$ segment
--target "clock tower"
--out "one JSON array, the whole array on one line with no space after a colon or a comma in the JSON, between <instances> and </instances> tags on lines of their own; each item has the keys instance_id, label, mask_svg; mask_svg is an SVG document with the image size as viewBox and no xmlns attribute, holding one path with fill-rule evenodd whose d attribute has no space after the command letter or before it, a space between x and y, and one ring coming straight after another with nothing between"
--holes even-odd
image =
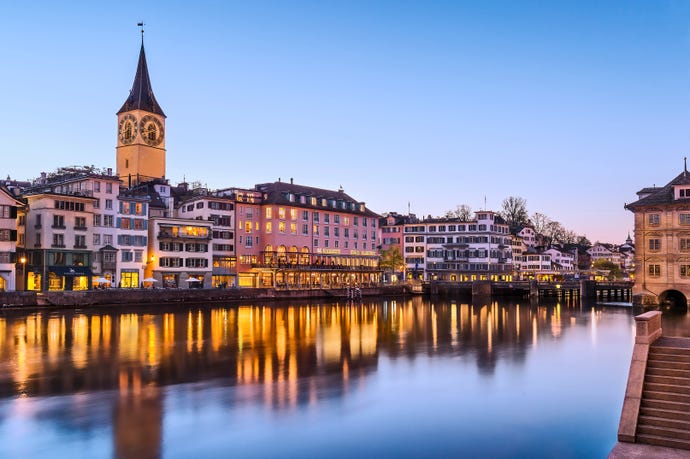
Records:
<instances>
[{"instance_id":1,"label":"clock tower","mask_svg":"<svg viewBox=\"0 0 690 459\"><path fill-rule=\"evenodd\" d=\"M116 172L126 187L157 178L164 178L166 157L165 142L165 115L155 98L152 89L147 66L142 35L142 41L136 73L130 94L117 114L118 120L117 153Z\"/></svg>"}]
</instances>

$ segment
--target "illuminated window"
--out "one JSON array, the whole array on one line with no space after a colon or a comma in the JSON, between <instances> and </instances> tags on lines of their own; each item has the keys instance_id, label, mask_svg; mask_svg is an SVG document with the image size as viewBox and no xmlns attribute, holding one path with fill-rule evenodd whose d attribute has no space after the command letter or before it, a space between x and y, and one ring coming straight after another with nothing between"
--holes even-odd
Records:
<instances>
[{"instance_id":1,"label":"illuminated window","mask_svg":"<svg viewBox=\"0 0 690 459\"><path fill-rule=\"evenodd\" d=\"M252 225L251 222L247 221L246 223L245 221L245 233L251 233L252 229Z\"/></svg>"},{"instance_id":2,"label":"illuminated window","mask_svg":"<svg viewBox=\"0 0 690 459\"><path fill-rule=\"evenodd\" d=\"M290 226L290 230L291 234L297 234L297 225L295 223L291 223Z\"/></svg>"},{"instance_id":3,"label":"illuminated window","mask_svg":"<svg viewBox=\"0 0 690 459\"><path fill-rule=\"evenodd\" d=\"M270 219L272 218L272 208L270 207L266 207L265 212L265 218Z\"/></svg>"},{"instance_id":4,"label":"illuminated window","mask_svg":"<svg viewBox=\"0 0 690 459\"><path fill-rule=\"evenodd\" d=\"M265 231L267 233L271 233L272 231L272 222L266 222Z\"/></svg>"},{"instance_id":5,"label":"illuminated window","mask_svg":"<svg viewBox=\"0 0 690 459\"><path fill-rule=\"evenodd\" d=\"M280 221L279 224L279 232L281 233L285 233L286 227L286 223L282 221Z\"/></svg>"},{"instance_id":6,"label":"illuminated window","mask_svg":"<svg viewBox=\"0 0 690 459\"><path fill-rule=\"evenodd\" d=\"M290 212L291 220L297 220L297 209L293 208L289 210L291 211Z\"/></svg>"},{"instance_id":7,"label":"illuminated window","mask_svg":"<svg viewBox=\"0 0 690 459\"><path fill-rule=\"evenodd\" d=\"M280 207L278 209L278 218L281 219L285 219L286 211L285 213L285 209L286 208Z\"/></svg>"}]
</instances>

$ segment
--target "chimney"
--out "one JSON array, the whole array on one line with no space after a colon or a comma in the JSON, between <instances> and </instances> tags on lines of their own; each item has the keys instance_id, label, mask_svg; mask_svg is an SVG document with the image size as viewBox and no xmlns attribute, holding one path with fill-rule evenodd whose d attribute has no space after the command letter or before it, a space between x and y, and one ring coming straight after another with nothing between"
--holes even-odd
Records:
<instances>
[{"instance_id":1,"label":"chimney","mask_svg":"<svg viewBox=\"0 0 690 459\"><path fill-rule=\"evenodd\" d=\"M107 175L110 176L112 175L112 168L110 167L108 168L107 169Z\"/></svg>"},{"instance_id":2,"label":"chimney","mask_svg":"<svg viewBox=\"0 0 690 459\"><path fill-rule=\"evenodd\" d=\"M293 179L291 176L290 180L290 184L293 184Z\"/></svg>"}]
</instances>

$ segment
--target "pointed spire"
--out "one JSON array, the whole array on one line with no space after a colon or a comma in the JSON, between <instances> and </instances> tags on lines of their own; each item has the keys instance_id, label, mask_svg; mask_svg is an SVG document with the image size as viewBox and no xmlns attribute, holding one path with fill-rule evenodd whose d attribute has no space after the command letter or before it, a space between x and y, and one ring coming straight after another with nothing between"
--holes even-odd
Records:
<instances>
[{"instance_id":1,"label":"pointed spire","mask_svg":"<svg viewBox=\"0 0 690 459\"><path fill-rule=\"evenodd\" d=\"M166 117L155 97L151 85L146 60L143 39L143 28L142 30L142 40L138 64L133 85L128 98L118 112L118 114L124 112L134 110L143 110Z\"/></svg>"},{"instance_id":2,"label":"pointed spire","mask_svg":"<svg viewBox=\"0 0 690 459\"><path fill-rule=\"evenodd\" d=\"M684 172L686 175L688 171L687 170L687 157L684 157Z\"/></svg>"}]
</instances>

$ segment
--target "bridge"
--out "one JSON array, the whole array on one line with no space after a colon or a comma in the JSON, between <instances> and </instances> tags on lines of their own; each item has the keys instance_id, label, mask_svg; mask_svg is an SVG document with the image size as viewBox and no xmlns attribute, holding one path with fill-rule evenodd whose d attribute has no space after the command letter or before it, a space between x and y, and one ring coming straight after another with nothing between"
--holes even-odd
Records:
<instances>
[{"instance_id":1,"label":"bridge","mask_svg":"<svg viewBox=\"0 0 690 459\"><path fill-rule=\"evenodd\" d=\"M576 297L606 301L631 301L633 282L626 281L608 282L602 282L587 280L551 282L525 281L516 281L512 282L500 281L445 282L432 281L425 285L425 292L433 295L470 294L474 296L518 296L568 298Z\"/></svg>"}]
</instances>

